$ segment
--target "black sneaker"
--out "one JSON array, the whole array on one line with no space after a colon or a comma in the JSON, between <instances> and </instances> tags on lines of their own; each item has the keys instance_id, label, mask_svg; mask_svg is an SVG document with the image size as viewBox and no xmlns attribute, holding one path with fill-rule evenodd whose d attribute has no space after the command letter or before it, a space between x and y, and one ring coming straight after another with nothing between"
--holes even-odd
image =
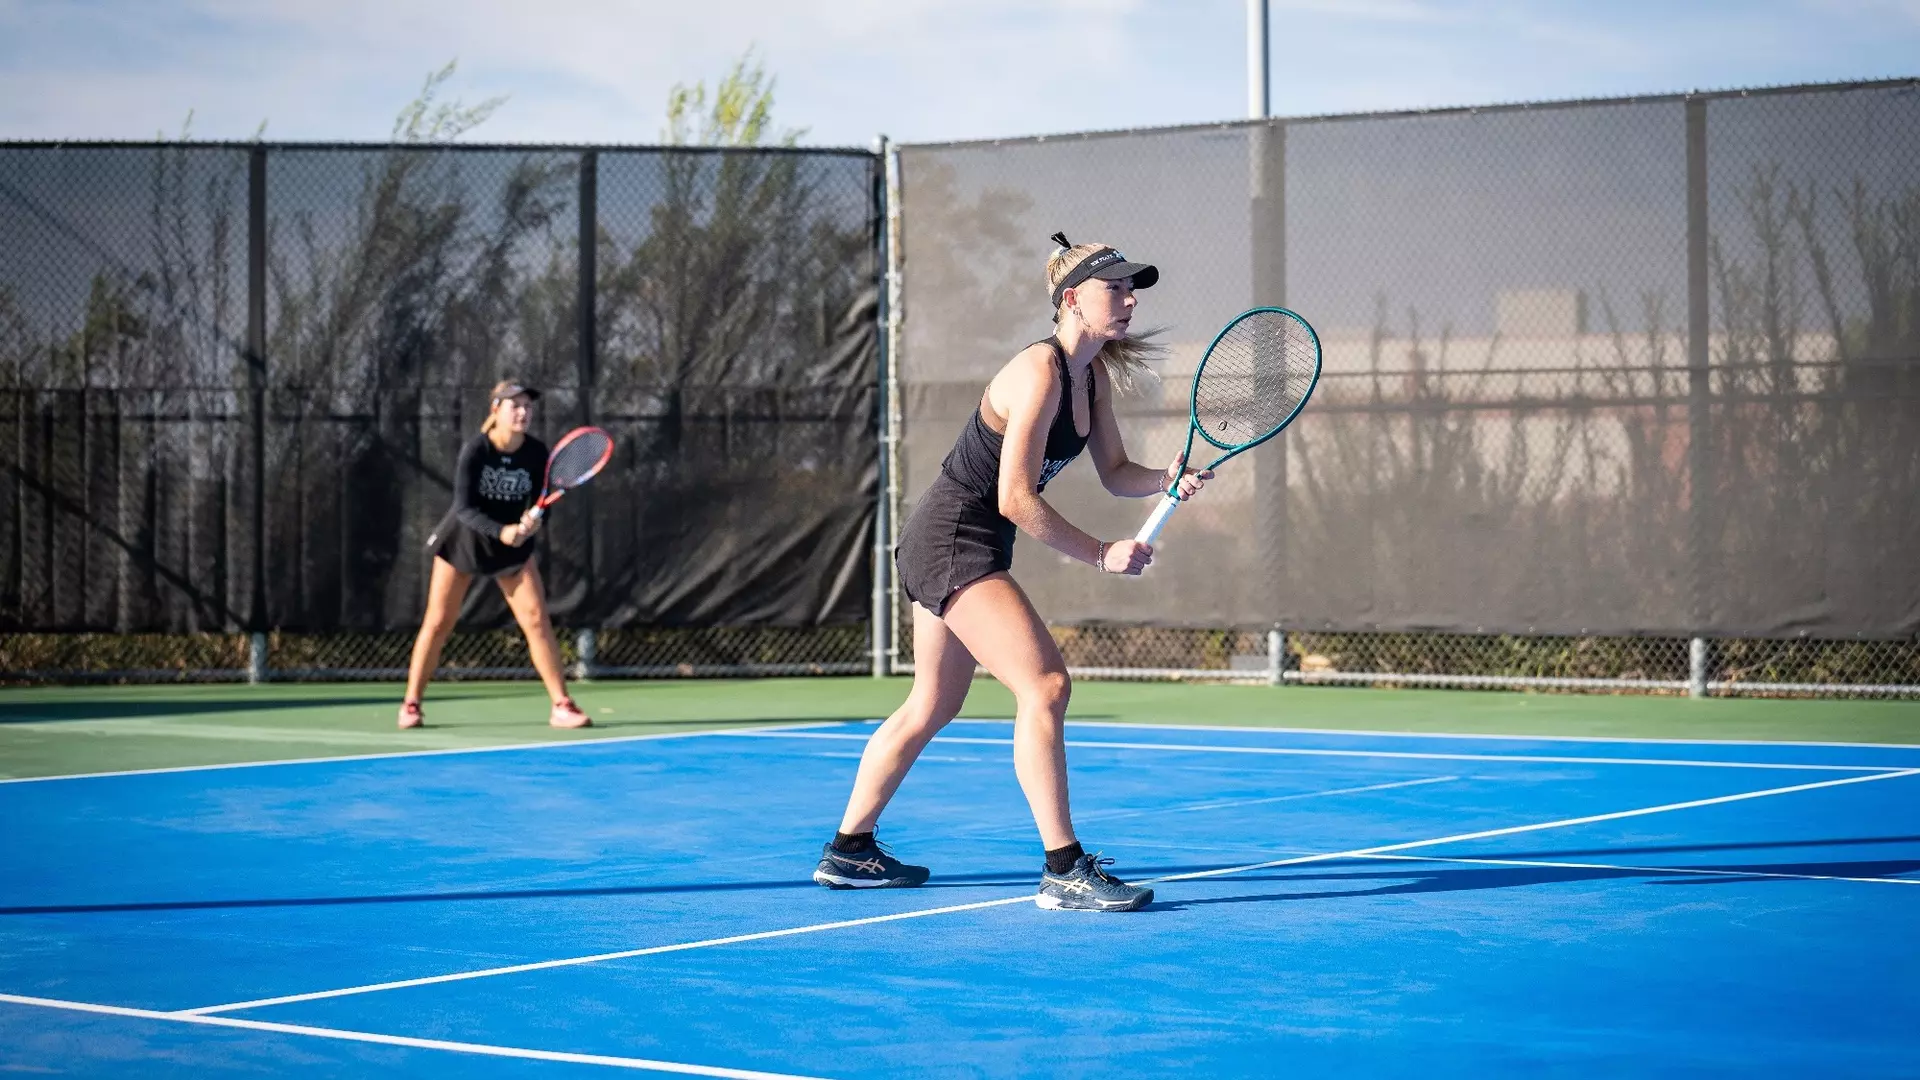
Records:
<instances>
[{"instance_id":1,"label":"black sneaker","mask_svg":"<svg viewBox=\"0 0 1920 1080\"><path fill-rule=\"evenodd\" d=\"M851 854L839 851L830 843L826 844L813 876L814 882L832 889L915 887L929 881L930 869L906 864L896 858L880 842L876 841L863 852Z\"/></svg>"},{"instance_id":2,"label":"black sneaker","mask_svg":"<svg viewBox=\"0 0 1920 1080\"><path fill-rule=\"evenodd\" d=\"M1101 868L1114 862L1094 854L1082 854L1071 871L1059 875L1044 871L1040 889L1034 900L1037 906L1046 909L1120 912L1136 910L1150 903L1154 896L1153 889L1128 884L1107 873Z\"/></svg>"}]
</instances>

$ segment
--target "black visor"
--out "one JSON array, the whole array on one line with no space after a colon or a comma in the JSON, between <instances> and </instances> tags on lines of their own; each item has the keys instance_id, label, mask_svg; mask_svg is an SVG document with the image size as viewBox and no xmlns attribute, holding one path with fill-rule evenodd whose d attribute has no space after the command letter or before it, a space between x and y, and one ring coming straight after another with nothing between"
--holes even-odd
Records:
<instances>
[{"instance_id":1,"label":"black visor","mask_svg":"<svg viewBox=\"0 0 1920 1080\"><path fill-rule=\"evenodd\" d=\"M1091 253L1069 271L1054 288L1052 294L1053 307L1057 310L1067 289L1076 287L1088 279L1115 280L1132 277L1134 289L1149 288L1157 282L1158 272L1156 266L1128 261L1122 253L1110 247L1103 247Z\"/></svg>"}]
</instances>

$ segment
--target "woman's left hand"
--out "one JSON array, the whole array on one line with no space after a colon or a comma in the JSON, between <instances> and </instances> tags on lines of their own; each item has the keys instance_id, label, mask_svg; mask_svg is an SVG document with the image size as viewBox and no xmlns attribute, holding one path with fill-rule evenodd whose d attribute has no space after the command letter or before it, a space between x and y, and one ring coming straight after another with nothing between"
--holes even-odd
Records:
<instances>
[{"instance_id":1,"label":"woman's left hand","mask_svg":"<svg viewBox=\"0 0 1920 1080\"><path fill-rule=\"evenodd\" d=\"M1183 467L1183 462L1177 458L1163 473L1168 483L1172 484L1177 470L1179 475L1178 486L1179 498L1183 500L1193 497L1204 485L1205 481L1214 478L1214 472L1209 469L1199 470Z\"/></svg>"}]
</instances>

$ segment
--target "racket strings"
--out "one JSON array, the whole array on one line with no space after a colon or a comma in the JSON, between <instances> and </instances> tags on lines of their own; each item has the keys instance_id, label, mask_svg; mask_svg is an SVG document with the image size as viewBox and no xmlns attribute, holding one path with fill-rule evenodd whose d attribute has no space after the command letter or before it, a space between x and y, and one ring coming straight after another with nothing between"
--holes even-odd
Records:
<instances>
[{"instance_id":1,"label":"racket strings","mask_svg":"<svg viewBox=\"0 0 1920 1080\"><path fill-rule=\"evenodd\" d=\"M596 431L587 431L565 442L555 449L549 464L549 480L552 487L562 490L577 485L596 473L604 462L611 444L611 437Z\"/></svg>"},{"instance_id":2,"label":"racket strings","mask_svg":"<svg viewBox=\"0 0 1920 1080\"><path fill-rule=\"evenodd\" d=\"M1314 386L1319 351L1310 331L1299 320L1277 312L1263 312L1239 320L1211 347L1194 388L1194 415L1202 434L1211 442L1224 448L1243 446L1263 439L1287 421Z\"/></svg>"}]
</instances>

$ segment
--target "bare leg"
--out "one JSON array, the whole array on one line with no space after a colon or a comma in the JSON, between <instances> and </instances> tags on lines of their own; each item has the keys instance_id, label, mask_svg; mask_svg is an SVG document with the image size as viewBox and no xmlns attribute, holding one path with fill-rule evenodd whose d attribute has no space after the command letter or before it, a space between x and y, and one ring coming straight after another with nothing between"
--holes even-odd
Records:
<instances>
[{"instance_id":1,"label":"bare leg","mask_svg":"<svg viewBox=\"0 0 1920 1080\"><path fill-rule=\"evenodd\" d=\"M1076 842L1070 816L1063 724L1071 688L1063 657L1025 593L1006 573L996 573L965 586L947 602L945 625L980 663L1015 695L1017 704L1014 754L1016 774L1029 803L1044 846L1051 851Z\"/></svg>"},{"instance_id":2,"label":"bare leg","mask_svg":"<svg viewBox=\"0 0 1920 1080\"><path fill-rule=\"evenodd\" d=\"M427 610L412 651L405 701L418 702L437 667L444 644L454 628L462 601L470 584L471 576L458 570L444 559L436 556L432 563Z\"/></svg>"},{"instance_id":3,"label":"bare leg","mask_svg":"<svg viewBox=\"0 0 1920 1080\"><path fill-rule=\"evenodd\" d=\"M839 831L846 833L872 832L882 811L927 743L955 716L964 703L976 667L974 658L939 618L917 604L913 606L915 671L913 685L906 701L880 727L868 741Z\"/></svg>"},{"instance_id":4,"label":"bare leg","mask_svg":"<svg viewBox=\"0 0 1920 1080\"><path fill-rule=\"evenodd\" d=\"M527 640L531 659L553 703L557 704L567 698L561 654L547 611L543 582L536 565L530 559L519 572L499 577L498 582L507 602Z\"/></svg>"}]
</instances>

